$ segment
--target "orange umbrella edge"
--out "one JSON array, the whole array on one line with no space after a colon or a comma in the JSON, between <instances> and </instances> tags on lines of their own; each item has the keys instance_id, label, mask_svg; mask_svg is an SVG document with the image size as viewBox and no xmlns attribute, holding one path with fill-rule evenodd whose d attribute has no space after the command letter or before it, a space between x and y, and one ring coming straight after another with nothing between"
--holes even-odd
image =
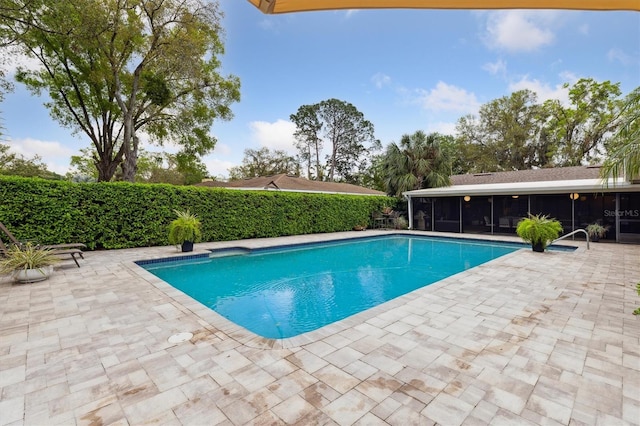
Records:
<instances>
[{"instance_id":1,"label":"orange umbrella edge","mask_svg":"<svg viewBox=\"0 0 640 426\"><path fill-rule=\"evenodd\" d=\"M615 10L626 11L640 11L640 0L394 0L276 0L249 0L253 5L266 14L274 14L313 11L349 9L388 9L392 8L405 9L551 9L611 11Z\"/></svg>"}]
</instances>

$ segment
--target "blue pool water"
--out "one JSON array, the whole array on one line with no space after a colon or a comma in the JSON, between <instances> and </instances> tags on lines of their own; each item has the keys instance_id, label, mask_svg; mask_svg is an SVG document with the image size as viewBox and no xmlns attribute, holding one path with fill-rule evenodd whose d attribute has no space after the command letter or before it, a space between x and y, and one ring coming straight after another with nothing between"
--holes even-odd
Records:
<instances>
[{"instance_id":1,"label":"blue pool water","mask_svg":"<svg viewBox=\"0 0 640 426\"><path fill-rule=\"evenodd\" d=\"M140 265L158 277L232 321L261 336L269 338L288 338L319 328L455 274L524 247L518 244L399 235L275 248L252 250L243 249L214 251L211 256L175 261L141 261Z\"/></svg>"}]
</instances>

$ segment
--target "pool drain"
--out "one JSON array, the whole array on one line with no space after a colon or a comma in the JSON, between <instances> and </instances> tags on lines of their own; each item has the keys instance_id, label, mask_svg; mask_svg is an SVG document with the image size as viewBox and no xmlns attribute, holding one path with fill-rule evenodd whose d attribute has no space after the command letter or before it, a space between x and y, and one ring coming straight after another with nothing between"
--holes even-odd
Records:
<instances>
[{"instance_id":1,"label":"pool drain","mask_svg":"<svg viewBox=\"0 0 640 426\"><path fill-rule=\"evenodd\" d=\"M193 337L193 333L188 332L184 332L182 333L174 334L168 338L168 342L171 343L179 343L184 342L191 339Z\"/></svg>"}]
</instances>

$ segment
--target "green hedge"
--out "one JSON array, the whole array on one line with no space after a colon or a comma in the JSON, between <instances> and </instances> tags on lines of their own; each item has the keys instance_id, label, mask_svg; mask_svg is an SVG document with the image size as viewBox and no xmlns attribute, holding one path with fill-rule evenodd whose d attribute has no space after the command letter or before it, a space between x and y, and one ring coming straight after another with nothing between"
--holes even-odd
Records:
<instances>
[{"instance_id":1,"label":"green hedge","mask_svg":"<svg viewBox=\"0 0 640 426\"><path fill-rule=\"evenodd\" d=\"M202 187L183 187L159 184L101 183L76 183L38 179L0 176L0 220L21 240L32 240L44 244L68 242L84 242L92 249L108 249L168 245L168 224L175 218L174 209L190 211L197 214L202 223L203 241L217 241L343 231L352 229L356 225L369 222L372 212L394 204L394 199L382 196L367 196L236 190Z\"/></svg>"}]
</instances>

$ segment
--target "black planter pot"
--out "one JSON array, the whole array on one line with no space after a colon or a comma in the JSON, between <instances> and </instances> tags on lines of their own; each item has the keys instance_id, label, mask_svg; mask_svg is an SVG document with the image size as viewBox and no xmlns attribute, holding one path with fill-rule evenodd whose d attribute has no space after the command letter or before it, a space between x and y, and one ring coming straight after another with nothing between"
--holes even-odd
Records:
<instances>
[{"instance_id":1,"label":"black planter pot","mask_svg":"<svg viewBox=\"0 0 640 426\"><path fill-rule=\"evenodd\" d=\"M194 243L190 241L186 241L182 243L182 252L189 252L193 251L193 249Z\"/></svg>"},{"instance_id":2,"label":"black planter pot","mask_svg":"<svg viewBox=\"0 0 640 426\"><path fill-rule=\"evenodd\" d=\"M542 242L535 242L533 243L532 244L532 250L535 252L544 252L544 246Z\"/></svg>"}]
</instances>

